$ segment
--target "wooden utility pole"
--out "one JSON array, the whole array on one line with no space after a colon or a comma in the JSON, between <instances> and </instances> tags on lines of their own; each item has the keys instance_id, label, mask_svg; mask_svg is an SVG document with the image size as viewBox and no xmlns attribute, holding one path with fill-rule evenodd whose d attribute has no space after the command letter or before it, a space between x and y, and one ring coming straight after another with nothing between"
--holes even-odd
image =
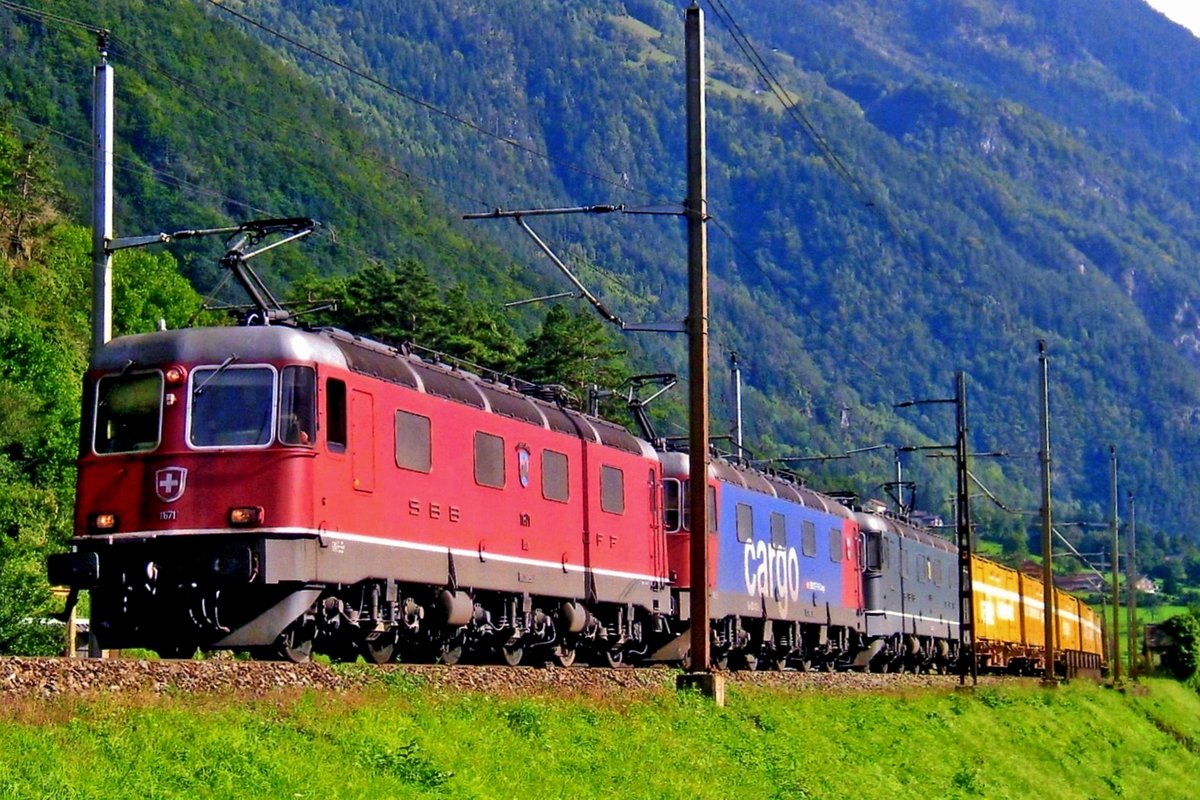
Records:
<instances>
[{"instance_id":1,"label":"wooden utility pole","mask_svg":"<svg viewBox=\"0 0 1200 800\"><path fill-rule=\"evenodd\" d=\"M687 197L689 305L687 324L689 355L689 457L690 491L689 495L691 588L690 597L691 647L690 672L710 672L709 594L708 590L709 524L707 480L709 467L708 338L708 263L706 193L706 127L703 11L694 3L686 10L685 25L687 82Z\"/></svg>"},{"instance_id":2,"label":"wooden utility pole","mask_svg":"<svg viewBox=\"0 0 1200 800\"><path fill-rule=\"evenodd\" d=\"M1042 494L1042 506L1041 511L1042 525L1043 576L1044 588L1045 668L1043 683L1056 683L1055 656L1056 615L1055 610L1052 553L1051 472L1051 461L1049 431L1048 368L1045 340L1039 340L1038 345L1041 370L1041 449L1040 453Z\"/></svg>"},{"instance_id":3,"label":"wooden utility pole","mask_svg":"<svg viewBox=\"0 0 1200 800\"><path fill-rule=\"evenodd\" d=\"M1111 654L1112 673L1114 684L1120 682L1121 676L1120 612L1119 583L1118 499L1117 468L1117 458L1114 446L1110 446L1110 513L1112 593L1113 623L1111 639L1112 643Z\"/></svg>"},{"instance_id":4,"label":"wooden utility pole","mask_svg":"<svg viewBox=\"0 0 1200 800\"><path fill-rule=\"evenodd\" d=\"M1135 497L1133 492L1129 492L1128 499L1129 524L1126 540L1127 550L1126 577L1128 604L1128 625L1129 675L1130 679L1135 679L1139 672L1137 660L1137 583L1138 579L1136 563L1136 530Z\"/></svg>"}]
</instances>

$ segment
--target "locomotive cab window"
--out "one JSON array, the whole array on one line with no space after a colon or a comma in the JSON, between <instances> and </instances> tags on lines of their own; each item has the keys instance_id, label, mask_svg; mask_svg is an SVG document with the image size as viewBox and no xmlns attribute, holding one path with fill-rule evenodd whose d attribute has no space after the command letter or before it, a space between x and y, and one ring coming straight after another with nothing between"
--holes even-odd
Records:
<instances>
[{"instance_id":1,"label":"locomotive cab window","mask_svg":"<svg viewBox=\"0 0 1200 800\"><path fill-rule=\"evenodd\" d=\"M663 480L663 525L666 532L671 533L680 531L683 521L683 513L682 502L684 502L681 482L677 479L669 478Z\"/></svg>"},{"instance_id":2,"label":"locomotive cab window","mask_svg":"<svg viewBox=\"0 0 1200 800\"><path fill-rule=\"evenodd\" d=\"M148 451L157 448L160 438L163 389L163 375L159 372L101 377L98 382L93 443L94 451L99 454Z\"/></svg>"},{"instance_id":3,"label":"locomotive cab window","mask_svg":"<svg viewBox=\"0 0 1200 800\"><path fill-rule=\"evenodd\" d=\"M220 366L198 367L191 374L191 400L189 412L189 443L194 447L256 447L269 445L274 437L275 387L275 370L267 366L239 366L228 361Z\"/></svg>"},{"instance_id":4,"label":"locomotive cab window","mask_svg":"<svg viewBox=\"0 0 1200 800\"><path fill-rule=\"evenodd\" d=\"M505 488L504 440L500 437L482 432L476 432L474 440L474 470L476 483L480 485L495 488Z\"/></svg>"},{"instance_id":5,"label":"locomotive cab window","mask_svg":"<svg viewBox=\"0 0 1200 800\"><path fill-rule=\"evenodd\" d=\"M426 473L431 472L431 420L427 417L397 409L395 413L395 464L401 468Z\"/></svg>"},{"instance_id":6,"label":"locomotive cab window","mask_svg":"<svg viewBox=\"0 0 1200 800\"><path fill-rule=\"evenodd\" d=\"M623 472L618 468L606 465L602 465L600 469L601 499L601 509L606 512L619 514L623 514L625 510L624 488L623 481Z\"/></svg>"},{"instance_id":7,"label":"locomotive cab window","mask_svg":"<svg viewBox=\"0 0 1200 800\"><path fill-rule=\"evenodd\" d=\"M664 528L668 532L690 531L690 480L669 479L663 480L664 512ZM715 533L718 529L718 522L716 502L716 489L712 486L707 486L707 512L709 533Z\"/></svg>"},{"instance_id":8,"label":"locomotive cab window","mask_svg":"<svg viewBox=\"0 0 1200 800\"><path fill-rule=\"evenodd\" d=\"M311 446L315 441L316 430L315 383L315 372L311 367L289 366L282 369L280 377L279 420L278 438L280 442L287 445Z\"/></svg>"},{"instance_id":9,"label":"locomotive cab window","mask_svg":"<svg viewBox=\"0 0 1200 800\"><path fill-rule=\"evenodd\" d=\"M568 459L567 455L551 450L543 450L542 455L542 492L545 499L557 502L569 502L569 482Z\"/></svg>"},{"instance_id":10,"label":"locomotive cab window","mask_svg":"<svg viewBox=\"0 0 1200 800\"><path fill-rule=\"evenodd\" d=\"M865 533L863 537L864 551L863 568L868 571L877 572L881 570L883 558L882 554L883 546L882 537L880 533L871 531Z\"/></svg>"}]
</instances>

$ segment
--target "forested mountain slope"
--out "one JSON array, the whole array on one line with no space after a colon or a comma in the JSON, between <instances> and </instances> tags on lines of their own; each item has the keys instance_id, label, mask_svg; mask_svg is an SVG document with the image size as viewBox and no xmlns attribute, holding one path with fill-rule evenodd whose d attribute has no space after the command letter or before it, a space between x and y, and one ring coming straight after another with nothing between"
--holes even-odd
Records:
<instances>
[{"instance_id":1,"label":"forested mountain slope","mask_svg":"<svg viewBox=\"0 0 1200 800\"><path fill-rule=\"evenodd\" d=\"M708 9L710 182L716 352L738 351L747 367L749 439L766 456L833 452L885 442L900 445L949 440L951 410L894 411L899 399L948 396L956 370L968 372L975 448L1027 453L1037 450L1037 338L1050 346L1056 504L1065 519L1106 517L1108 444L1120 449L1123 487L1138 492L1139 522L1184 535L1200 523L1200 462L1194 455L1200 418L1197 187L1200 42L1135 0L755 0ZM683 194L682 4L648 0L581 5L547 0L415 0L410 3L246 0L222 4L375 79L365 80L207 2L44 2L39 7L114 29L121 152L140 168L121 177L120 233L221 223L249 212L229 198L278 214L310 214L328 224L320 245L274 264L275 275L294 278L309 256L324 271L351 272L369 256L427 259L433 275L462 281L500 300L563 287L508 223L456 223L462 211L607 202L677 210ZM683 226L674 218L609 216L539 221L536 225L619 314L628 320L679 319L685 303ZM0 26L12 56L0 64L0 97L26 120L86 139L88 36L0 11ZM975 472L1013 508L1036 508L1036 461L1017 458L977 464ZM880 452L818 469L816 485L842 476L867 491L891 475L890 454ZM788 111L732 39L717 9L727 9L800 111ZM905 469L923 482L921 504L943 512L952 470L909 456ZM649 369L682 368L677 343L641 333L628 341ZM59 164L69 189L86 199L86 159L76 153ZM990 529L1021 530L1029 520L978 504ZM185 261L202 294L217 279L197 252ZM155 178L173 174L226 196L213 198Z\"/></svg>"},{"instance_id":2,"label":"forested mountain slope","mask_svg":"<svg viewBox=\"0 0 1200 800\"><path fill-rule=\"evenodd\" d=\"M769 454L834 451L884 442L905 444L949 437L952 414L893 411L897 399L948 395L955 370L968 372L976 447L1029 453L1038 447L1036 339L1047 339L1052 362L1056 494L1067 517L1105 518L1108 444L1119 448L1125 488L1138 491L1145 520L1184 533L1200 515L1194 491L1200 472L1194 453L1200 396L1197 380L1197 70L1200 42L1135 0L1023 2L1019 0L767 1L719 4L709 12L727 10L798 105L802 118L787 111L730 37L725 14L709 13L711 200L714 216L714 336L748 363L750 435ZM237 7L266 24L482 128L486 134L360 80L261 31L256 33L322 81L427 176L482 204L512 207L609 201L642 206L682 198L682 13L678 4L649 0L593 5L466 0L408 4L401 14L387 13L387 3L248 0ZM587 272L628 319L682 314L682 245L678 225L607 220L547 225L575 258L619 273L625 286ZM1036 462L1026 459L977 467L1011 507L1036 508ZM950 470L917 461L909 466L935 486L925 502L940 506ZM864 482L885 480L888 456L845 466ZM993 525L1021 527L1025 521L997 512ZM836 156L825 158L808 124Z\"/></svg>"}]
</instances>

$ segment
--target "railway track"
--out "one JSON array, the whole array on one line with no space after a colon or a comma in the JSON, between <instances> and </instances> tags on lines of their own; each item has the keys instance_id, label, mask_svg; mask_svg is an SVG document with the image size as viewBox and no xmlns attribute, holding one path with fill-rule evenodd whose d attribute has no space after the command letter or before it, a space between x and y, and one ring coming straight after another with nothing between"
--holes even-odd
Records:
<instances>
[{"instance_id":1,"label":"railway track","mask_svg":"<svg viewBox=\"0 0 1200 800\"><path fill-rule=\"evenodd\" d=\"M203 660L82 659L0 657L0 701L7 697L37 697L48 698L111 693L148 694L235 694L241 696L264 696L272 693L310 690L335 692L400 685L414 690L475 692L500 695L579 694L625 694L657 691L674 687L677 670L662 668L631 669L475 666L389 665L385 666L301 664L249 661L220 658ZM949 688L958 685L958 677L945 675L881 674L851 672L827 673L778 672L724 672L731 685L750 684L799 691L849 692ZM981 677L981 683L1006 679Z\"/></svg>"}]
</instances>

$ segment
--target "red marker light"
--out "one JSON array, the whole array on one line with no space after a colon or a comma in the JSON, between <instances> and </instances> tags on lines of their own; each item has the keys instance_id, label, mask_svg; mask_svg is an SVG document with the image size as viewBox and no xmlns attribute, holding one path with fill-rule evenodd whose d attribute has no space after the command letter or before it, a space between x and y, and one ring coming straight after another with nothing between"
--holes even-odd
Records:
<instances>
[{"instance_id":1,"label":"red marker light","mask_svg":"<svg viewBox=\"0 0 1200 800\"><path fill-rule=\"evenodd\" d=\"M111 513L102 512L90 515L89 520L89 528L95 531L108 531L115 530L117 526L117 518L115 514Z\"/></svg>"},{"instance_id":2,"label":"red marker light","mask_svg":"<svg viewBox=\"0 0 1200 800\"><path fill-rule=\"evenodd\" d=\"M230 509L229 516L229 522L231 526L238 527L248 527L261 525L264 518L264 511L262 507L247 507L234 507Z\"/></svg>"}]
</instances>

